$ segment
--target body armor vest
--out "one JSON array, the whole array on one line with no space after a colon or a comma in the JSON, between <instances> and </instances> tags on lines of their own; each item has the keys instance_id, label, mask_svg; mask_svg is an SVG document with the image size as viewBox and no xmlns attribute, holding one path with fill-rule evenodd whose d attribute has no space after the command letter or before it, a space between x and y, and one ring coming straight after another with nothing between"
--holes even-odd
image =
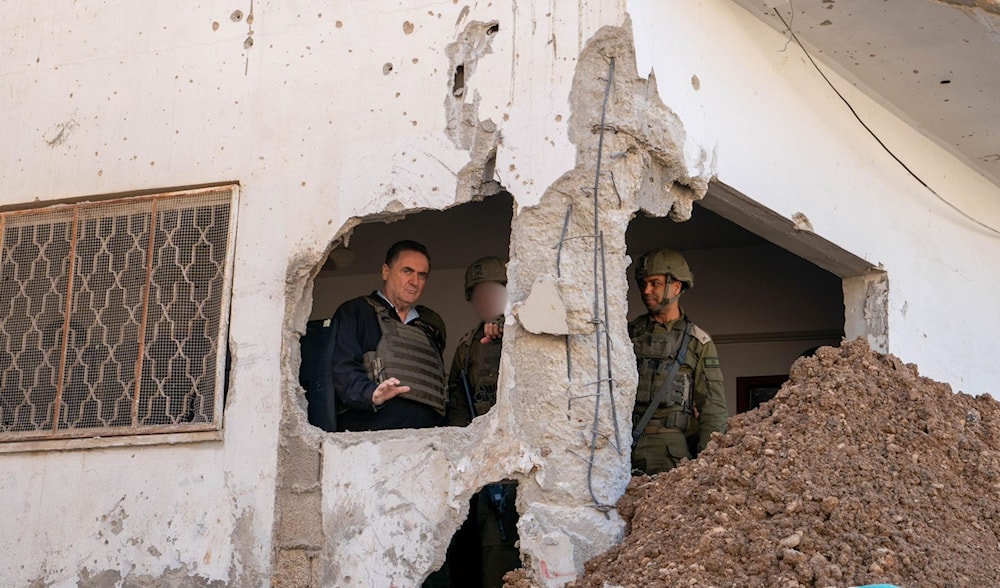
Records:
<instances>
[{"instance_id":1,"label":"body armor vest","mask_svg":"<svg viewBox=\"0 0 1000 588\"><path fill-rule=\"evenodd\" d=\"M363 358L370 378L377 384L391 377L397 378L401 384L410 387L410 391L401 397L428 405L443 415L446 407L446 383L443 360L428 335L421 327L411 324L405 324L393 318L385 307L371 299L367 299L376 311L381 331L381 337L374 352L367 352Z\"/></svg>"},{"instance_id":2,"label":"body armor vest","mask_svg":"<svg viewBox=\"0 0 1000 588\"><path fill-rule=\"evenodd\" d=\"M483 415L495 405L496 401L498 382L498 376L502 347L499 342L493 342L486 344L479 343L480 333L478 329L470 338L464 371L469 380L472 396L472 400L476 416Z\"/></svg>"},{"instance_id":3,"label":"body armor vest","mask_svg":"<svg viewBox=\"0 0 1000 588\"><path fill-rule=\"evenodd\" d=\"M661 329L651 330L647 328L635 334L632 338L637 361L638 381L636 397L635 412L642 412L650 403L657 390L663 385L671 366L676 360L684 333L684 329L675 329L665 332ZM659 408L690 413L692 405L692 390L693 386L691 370L685 365L681 365Z\"/></svg>"}]
</instances>

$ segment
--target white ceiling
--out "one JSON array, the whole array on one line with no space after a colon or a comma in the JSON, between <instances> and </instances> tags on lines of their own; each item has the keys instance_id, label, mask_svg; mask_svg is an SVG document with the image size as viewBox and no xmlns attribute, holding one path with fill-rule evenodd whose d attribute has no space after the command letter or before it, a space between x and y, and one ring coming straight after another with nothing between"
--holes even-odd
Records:
<instances>
[{"instance_id":1,"label":"white ceiling","mask_svg":"<svg viewBox=\"0 0 1000 588\"><path fill-rule=\"evenodd\" d=\"M791 28L817 61L830 67L934 141L966 162L996 185L1000 184L1000 4L995 0L733 0L759 19L784 34L787 29L775 13L778 9L788 22L793 13Z\"/></svg>"}]
</instances>

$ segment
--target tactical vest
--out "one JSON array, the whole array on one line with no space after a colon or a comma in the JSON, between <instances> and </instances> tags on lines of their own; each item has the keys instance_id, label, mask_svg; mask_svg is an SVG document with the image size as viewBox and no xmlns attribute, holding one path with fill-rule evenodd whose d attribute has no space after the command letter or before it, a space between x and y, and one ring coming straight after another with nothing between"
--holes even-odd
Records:
<instances>
[{"instance_id":1,"label":"tactical vest","mask_svg":"<svg viewBox=\"0 0 1000 588\"><path fill-rule=\"evenodd\" d=\"M484 414L495 405L497 396L498 378L502 346L499 342L492 342L484 345L479 341L480 329L470 335L464 370L469 380L475 412L477 416Z\"/></svg>"},{"instance_id":2,"label":"tactical vest","mask_svg":"<svg viewBox=\"0 0 1000 588\"><path fill-rule=\"evenodd\" d=\"M650 330L647 325L641 331L633 334L632 339L637 362L638 379L635 412L640 413L648 407L652 398L663 384L671 366L676 360L680 345L684 333L683 329L672 329L666 333L663 329ZM686 365L681 365L665 397L659 406L658 412L663 409L671 409L675 412L691 413L692 403L693 376L691 368Z\"/></svg>"},{"instance_id":3,"label":"tactical vest","mask_svg":"<svg viewBox=\"0 0 1000 588\"><path fill-rule=\"evenodd\" d=\"M367 352L363 357L369 377L377 384L391 377L397 378L403 386L410 386L410 391L401 397L428 405L443 415L446 407L446 381L443 360L437 349L423 329L413 324L405 324L392 317L386 307L373 300L365 298L376 311L381 331L381 337L374 352Z\"/></svg>"}]
</instances>

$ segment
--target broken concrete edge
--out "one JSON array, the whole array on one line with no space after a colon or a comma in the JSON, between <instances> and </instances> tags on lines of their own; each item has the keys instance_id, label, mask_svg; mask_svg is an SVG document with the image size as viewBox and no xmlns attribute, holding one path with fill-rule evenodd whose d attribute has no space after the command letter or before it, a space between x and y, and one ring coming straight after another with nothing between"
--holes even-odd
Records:
<instances>
[{"instance_id":1,"label":"broken concrete edge","mask_svg":"<svg viewBox=\"0 0 1000 588\"><path fill-rule=\"evenodd\" d=\"M591 334L566 337L567 357L585 355L592 342L594 324L590 249L572 244L559 252L565 256L557 261L551 246L563 240L593 234L592 217L579 187L594 183L597 137L591 126L596 117L594 105L602 104L610 59L614 57L623 76L614 80L607 123L632 132L615 132L605 138L607 152L620 154L621 169L600 178L601 209L606 222L617 230L605 232L609 294L616 310L607 328L614 333L613 363L619 369L620 389L634 389L634 360L625 327L623 303L628 286L625 271L624 230L637 208L678 219L689 217L692 202L704 196L714 171L692 179L683 167L683 157L671 157L683 144L683 129L673 115L648 95L649 86L634 73L634 51L621 38L631 39L630 25L604 28L592 37L580 58L571 95L571 138L578 148L577 165L549 187L537 205L520 210L514 219L511 262L508 269L512 299L523 298L525 290L556 279L551 276L561 273L558 296L572 325L588 323L590 328L569 329L570 333ZM522 574L533 585L558 586L572 580L585 561L620 540L620 520L613 510L606 519L580 491L567 488L572 478L582 479L577 456L566 458L557 451L534 476L535 483L519 494L521 549L526 568ZM544 384L562 389L563 398L570 398L581 367L553 362L537 366L544 376L531 375L533 357L521 357L517 372L507 376L531 381L533 390L529 398L521 387L511 400L517 411L527 402L557 404L560 394L543 395ZM598 440L593 465L605 479L596 492L612 504L622 494L630 469L627 455L616 455L606 440ZM667 124L665 132L651 136L643 125L621 120L649 108L657 111L637 116ZM545 423L522 422L528 436L544 440L563 431L548 432ZM571 429L564 433L562 446L567 452L588 450L589 440L578 440ZM523 336L516 322L505 336L512 335L512 355L525 356L517 341ZM625 431L632 418L629 409L618 411L618 425ZM564 530L576 520L585 531L570 534ZM550 518L541 515L553 509L573 515ZM580 414L581 422L593 408L571 411L570 420ZM608 413L600 413L595 426L608 427ZM560 369L570 372L569 388L566 378L557 374ZM573 550L559 549L564 537ZM509 383L501 388L514 392L514 386ZM542 496L530 496L537 490Z\"/></svg>"},{"instance_id":2,"label":"broken concrete edge","mask_svg":"<svg viewBox=\"0 0 1000 588\"><path fill-rule=\"evenodd\" d=\"M566 309L559 292L558 284L549 278L543 276L533 283L528 297L522 302L512 305L512 312L528 332L535 334L569 335Z\"/></svg>"},{"instance_id":3,"label":"broken concrete edge","mask_svg":"<svg viewBox=\"0 0 1000 588\"><path fill-rule=\"evenodd\" d=\"M994 15L1000 16L1000 3L996 0L936 0L940 3L958 8L969 13L973 13L978 10Z\"/></svg>"},{"instance_id":4,"label":"broken concrete edge","mask_svg":"<svg viewBox=\"0 0 1000 588\"><path fill-rule=\"evenodd\" d=\"M879 353L889 353L889 279L887 273L882 270L872 269L867 273L857 276L843 278L843 286L845 313L845 339L849 341L859 337L866 339L873 350Z\"/></svg>"},{"instance_id":5,"label":"broken concrete edge","mask_svg":"<svg viewBox=\"0 0 1000 588\"><path fill-rule=\"evenodd\" d=\"M128 574L123 575L119 570L105 570L98 572L93 572L85 567L80 570L77 582L77 588L105 588L111 586L125 585L137 588L151 588L161 586L182 586L194 588L223 588L230 585L227 581L206 578L183 564L177 567L168 568L156 576L144 575L139 576ZM40 588L53 585L41 579L29 583L32 588ZM261 585L257 583L245 585Z\"/></svg>"}]
</instances>

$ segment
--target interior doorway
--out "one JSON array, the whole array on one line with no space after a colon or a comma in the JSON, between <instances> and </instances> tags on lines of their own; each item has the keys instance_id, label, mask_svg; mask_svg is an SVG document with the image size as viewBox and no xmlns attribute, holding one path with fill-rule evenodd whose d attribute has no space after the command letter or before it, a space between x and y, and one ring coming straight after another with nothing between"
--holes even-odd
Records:
<instances>
[{"instance_id":1,"label":"interior doorway","mask_svg":"<svg viewBox=\"0 0 1000 588\"><path fill-rule=\"evenodd\" d=\"M704 199L695 204L690 221L677 223L668 219L639 215L630 223L626 237L628 253L634 262L628 271L631 283L635 263L644 252L656 248L675 248L686 257L695 277L695 287L682 298L682 307L691 319L710 334L717 345L725 380L727 403L731 414L757 406L784 381L794 360L822 345L838 345L844 337L868 336L876 349L885 337L875 319L886 289L871 286L885 282L884 273L873 269L872 265L808 231L797 229L794 223L721 184L713 183ZM629 290L629 319L646 312L635 285Z\"/></svg>"}]
</instances>

